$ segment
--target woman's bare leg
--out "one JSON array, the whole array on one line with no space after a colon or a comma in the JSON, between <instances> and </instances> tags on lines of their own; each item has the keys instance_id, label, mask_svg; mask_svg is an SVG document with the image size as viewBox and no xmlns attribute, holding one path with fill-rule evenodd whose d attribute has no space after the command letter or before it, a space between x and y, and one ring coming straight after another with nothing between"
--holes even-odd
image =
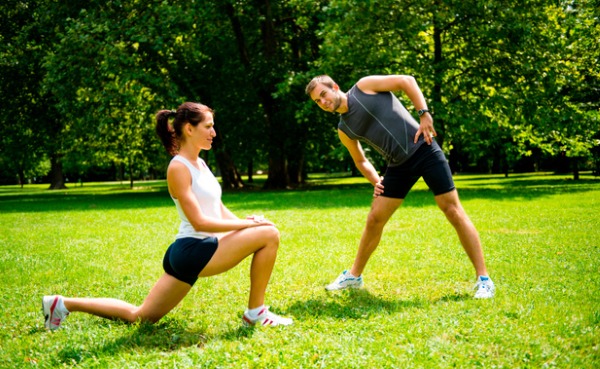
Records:
<instances>
[{"instance_id":1,"label":"woman's bare leg","mask_svg":"<svg viewBox=\"0 0 600 369\"><path fill-rule=\"evenodd\" d=\"M140 320L154 322L159 320L176 306L187 294L191 288L190 285L175 278L165 273L160 278L151 290L141 306L136 306L121 300L110 298L70 298L64 297L63 300L65 306L69 312L83 312L110 319L118 319L130 322L134 322Z\"/></svg>"},{"instance_id":2,"label":"woman's bare leg","mask_svg":"<svg viewBox=\"0 0 600 369\"><path fill-rule=\"evenodd\" d=\"M229 233L219 240L219 247L209 262L200 274L201 278L222 273L237 265L248 256L254 254L251 266L251 285L248 308L254 308L263 305L265 292L270 278L275 261L279 244L279 231L274 226L260 226ZM140 320L156 322L173 309L187 294L192 286L164 273L151 290L141 306L137 306L121 300L112 298L63 298L64 306L71 312L83 312L110 319L118 319L130 322Z\"/></svg>"},{"instance_id":3,"label":"woman's bare leg","mask_svg":"<svg viewBox=\"0 0 600 369\"><path fill-rule=\"evenodd\" d=\"M207 265L200 274L201 278L222 273L232 268L238 264L248 256L254 254L252 259L250 275L251 281L248 308L252 309L260 306L264 304L264 296L274 266L280 241L279 232L274 226L259 226L230 233L219 239L219 247Z\"/></svg>"}]
</instances>

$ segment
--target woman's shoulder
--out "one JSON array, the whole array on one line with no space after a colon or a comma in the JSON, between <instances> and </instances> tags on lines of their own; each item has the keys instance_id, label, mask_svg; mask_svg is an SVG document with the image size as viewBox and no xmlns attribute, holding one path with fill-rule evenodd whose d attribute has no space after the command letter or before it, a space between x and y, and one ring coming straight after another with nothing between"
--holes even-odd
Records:
<instances>
[{"instance_id":1,"label":"woman's shoulder","mask_svg":"<svg viewBox=\"0 0 600 369\"><path fill-rule=\"evenodd\" d=\"M174 157L169 164L167 168L167 175L176 173L181 174L182 172L186 172L189 173L188 165L183 161L179 159L175 159L178 157Z\"/></svg>"}]
</instances>

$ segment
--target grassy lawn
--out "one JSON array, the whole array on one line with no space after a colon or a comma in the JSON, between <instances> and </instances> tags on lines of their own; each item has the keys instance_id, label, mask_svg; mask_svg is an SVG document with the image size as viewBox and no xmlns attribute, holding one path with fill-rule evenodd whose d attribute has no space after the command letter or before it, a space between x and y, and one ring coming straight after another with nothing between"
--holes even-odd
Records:
<instances>
[{"instance_id":1,"label":"grassy lawn","mask_svg":"<svg viewBox=\"0 0 600 369\"><path fill-rule=\"evenodd\" d=\"M224 193L224 202L237 215L262 214L275 222L282 233L282 244L266 299L273 311L295 318L293 327L244 329L240 319L247 300L249 260L227 273L199 281L180 305L156 325L122 323L76 313L68 317L60 331L45 331L40 307L42 294L120 298L139 305L162 271L161 263L164 250L173 241L178 225L177 213L162 181L141 183L132 191L123 183L92 183L62 191L46 191L47 185L0 186L0 265L2 309L0 316L1 367L16 368L392 368L600 368L600 179L585 174L580 181L552 174L515 174L508 178L501 176L462 175L454 177L464 206L480 232L489 269L497 287L496 298L486 301L472 299L475 274L454 233L423 183L419 182L386 228L383 239L364 273L365 290L328 293L323 287L351 265L371 201L372 188L359 178L313 176L305 189L285 191L245 191Z\"/></svg>"}]
</instances>

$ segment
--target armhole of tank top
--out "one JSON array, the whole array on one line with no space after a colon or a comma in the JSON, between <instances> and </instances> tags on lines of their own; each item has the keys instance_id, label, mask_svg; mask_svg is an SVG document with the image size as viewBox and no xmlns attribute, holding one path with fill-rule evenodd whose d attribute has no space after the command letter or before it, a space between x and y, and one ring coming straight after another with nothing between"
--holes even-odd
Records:
<instances>
[{"instance_id":1,"label":"armhole of tank top","mask_svg":"<svg viewBox=\"0 0 600 369\"><path fill-rule=\"evenodd\" d=\"M352 89L352 95L358 94L362 96L374 96L378 94L379 92L374 93L376 94L369 94L365 92L356 85L354 85ZM353 98L357 99L359 98L355 97Z\"/></svg>"},{"instance_id":2,"label":"armhole of tank top","mask_svg":"<svg viewBox=\"0 0 600 369\"><path fill-rule=\"evenodd\" d=\"M203 168L209 169L208 166L203 159L199 158L198 158L200 165L198 166L203 167L205 167Z\"/></svg>"},{"instance_id":3,"label":"armhole of tank top","mask_svg":"<svg viewBox=\"0 0 600 369\"><path fill-rule=\"evenodd\" d=\"M176 160L184 164L185 165L192 176L193 178L193 173L192 169L199 171L199 169L194 167L188 160L180 156L176 157Z\"/></svg>"},{"instance_id":4,"label":"armhole of tank top","mask_svg":"<svg viewBox=\"0 0 600 369\"><path fill-rule=\"evenodd\" d=\"M179 155L176 159L176 160L184 164L190 174L190 185L192 186L194 185L194 181L197 180L194 174L194 170L198 172L198 174L202 174L198 168L193 167L193 165L186 159L180 156Z\"/></svg>"},{"instance_id":5,"label":"armhole of tank top","mask_svg":"<svg viewBox=\"0 0 600 369\"><path fill-rule=\"evenodd\" d=\"M193 175L189 167L190 165L185 158L184 158L180 156L177 156L173 157L173 160L177 161L183 164L188 170L188 171L190 174L191 183L193 184ZM177 198L173 197L169 191L169 196L170 196L172 200L178 203L179 202Z\"/></svg>"}]
</instances>

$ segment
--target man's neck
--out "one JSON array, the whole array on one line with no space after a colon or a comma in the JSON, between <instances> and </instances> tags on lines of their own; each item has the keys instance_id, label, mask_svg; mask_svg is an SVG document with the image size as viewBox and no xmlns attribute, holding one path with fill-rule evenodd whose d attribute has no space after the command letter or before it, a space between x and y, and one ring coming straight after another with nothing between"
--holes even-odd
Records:
<instances>
[{"instance_id":1,"label":"man's neck","mask_svg":"<svg viewBox=\"0 0 600 369\"><path fill-rule=\"evenodd\" d=\"M343 114L347 112L348 112L347 96L346 93L340 91L339 93L340 95L341 101L340 105L337 110L336 108L336 113Z\"/></svg>"}]
</instances>

